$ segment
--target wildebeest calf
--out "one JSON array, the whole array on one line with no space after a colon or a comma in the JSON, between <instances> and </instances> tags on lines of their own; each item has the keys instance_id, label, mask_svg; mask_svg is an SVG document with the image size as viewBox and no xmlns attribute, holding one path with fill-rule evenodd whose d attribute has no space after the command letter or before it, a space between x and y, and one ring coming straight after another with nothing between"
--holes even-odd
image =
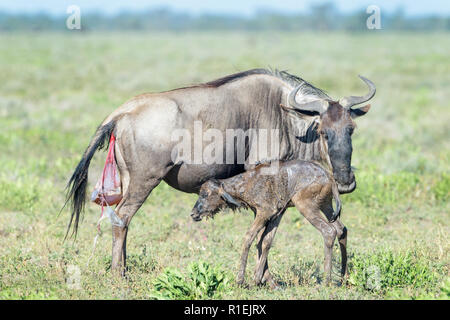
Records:
<instances>
[{"instance_id":1,"label":"wildebeest calf","mask_svg":"<svg viewBox=\"0 0 450 320\"><path fill-rule=\"evenodd\" d=\"M338 218L341 210L341 204L337 187L332 175L318 164L313 162L298 160L290 161L279 161L271 165L279 165L275 174L268 174L269 164L259 165L253 169L227 179L219 180L210 180L204 183L200 190L198 199L192 211L191 217L196 221L200 221L204 216L212 216L219 211L227 207L234 209L241 207L250 208L255 214L255 220L245 236L237 279L238 285L243 283L249 248L259 232L257 248L258 252L255 280L256 284L268 283L272 286L276 285L268 269L267 255L281 219L285 211L289 207L295 206L313 226L319 230L324 238L325 248L325 257L324 268L326 283L331 280L332 247L337 235L342 255L341 274L343 278L347 272L347 265L346 242L347 232L345 227ZM336 210L333 209L332 201L333 197L336 204Z\"/></svg>"}]
</instances>

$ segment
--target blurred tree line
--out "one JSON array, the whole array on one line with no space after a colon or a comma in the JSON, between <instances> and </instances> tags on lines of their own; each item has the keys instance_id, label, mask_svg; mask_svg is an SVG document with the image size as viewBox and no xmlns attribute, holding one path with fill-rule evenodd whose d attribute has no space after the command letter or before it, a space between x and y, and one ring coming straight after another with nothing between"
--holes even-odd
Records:
<instances>
[{"instance_id":1,"label":"blurred tree line","mask_svg":"<svg viewBox=\"0 0 450 320\"><path fill-rule=\"evenodd\" d=\"M253 31L264 30L287 31L304 31L308 30L329 31L337 30L350 31L360 31L367 30L366 21L370 15L363 10L345 14L341 13L332 3L312 6L308 13L302 13L288 14L265 10L260 10L250 17L234 15L206 14L198 15L193 15L177 12L166 8L162 8L140 12L122 12L113 16L96 13L81 13L82 31L92 31L147 30L160 31L207 30L246 30ZM10 14L0 11L0 31L15 31L66 30L66 20L69 15L55 16L43 13L33 14ZM388 14L381 11L381 28L385 30L434 31L450 31L450 16L429 16L407 17L401 8L395 12Z\"/></svg>"}]
</instances>

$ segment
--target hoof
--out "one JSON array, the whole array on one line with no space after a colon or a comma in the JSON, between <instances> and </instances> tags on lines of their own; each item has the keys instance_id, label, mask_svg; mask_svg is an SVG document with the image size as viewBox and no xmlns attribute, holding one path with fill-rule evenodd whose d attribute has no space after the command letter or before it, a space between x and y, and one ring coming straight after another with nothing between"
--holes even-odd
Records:
<instances>
[{"instance_id":1,"label":"hoof","mask_svg":"<svg viewBox=\"0 0 450 320\"><path fill-rule=\"evenodd\" d=\"M256 285L259 286L267 285L272 289L276 289L280 288L280 284L276 281L274 279L270 273L267 276L267 273L261 281L255 281Z\"/></svg>"},{"instance_id":2,"label":"hoof","mask_svg":"<svg viewBox=\"0 0 450 320\"><path fill-rule=\"evenodd\" d=\"M280 283L277 281L271 276L264 280L264 283L268 285L273 290L281 288Z\"/></svg>"},{"instance_id":3,"label":"hoof","mask_svg":"<svg viewBox=\"0 0 450 320\"><path fill-rule=\"evenodd\" d=\"M348 282L348 274L344 274L346 275L341 276L340 283L341 286L347 286Z\"/></svg>"},{"instance_id":4,"label":"hoof","mask_svg":"<svg viewBox=\"0 0 450 320\"><path fill-rule=\"evenodd\" d=\"M238 275L236 279L236 282L238 286L243 286L244 284L244 276L240 275Z\"/></svg>"},{"instance_id":5,"label":"hoof","mask_svg":"<svg viewBox=\"0 0 450 320\"><path fill-rule=\"evenodd\" d=\"M276 281L274 279L270 279L270 281L267 281L267 283L270 287L270 288L274 290L279 289L281 288L280 284Z\"/></svg>"}]
</instances>

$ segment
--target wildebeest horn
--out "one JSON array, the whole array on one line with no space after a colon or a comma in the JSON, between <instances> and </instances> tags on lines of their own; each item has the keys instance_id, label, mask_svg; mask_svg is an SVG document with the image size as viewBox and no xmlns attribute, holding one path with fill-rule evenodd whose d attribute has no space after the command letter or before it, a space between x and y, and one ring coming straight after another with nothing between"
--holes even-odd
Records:
<instances>
[{"instance_id":1,"label":"wildebeest horn","mask_svg":"<svg viewBox=\"0 0 450 320\"><path fill-rule=\"evenodd\" d=\"M368 93L364 96L353 96L345 97L339 100L340 105L346 108L350 108L355 105L363 103L369 100L375 95L376 89L376 88L373 82L372 82L368 79L360 75L359 74L359 78L363 80L369 88L369 93Z\"/></svg>"},{"instance_id":2,"label":"wildebeest horn","mask_svg":"<svg viewBox=\"0 0 450 320\"><path fill-rule=\"evenodd\" d=\"M328 106L328 101L320 99L304 103L298 103L295 99L296 95L299 90L304 84L305 83L303 83L299 85L293 90L292 90L288 97L288 102L289 106L298 111L316 112L321 113L327 110Z\"/></svg>"}]
</instances>

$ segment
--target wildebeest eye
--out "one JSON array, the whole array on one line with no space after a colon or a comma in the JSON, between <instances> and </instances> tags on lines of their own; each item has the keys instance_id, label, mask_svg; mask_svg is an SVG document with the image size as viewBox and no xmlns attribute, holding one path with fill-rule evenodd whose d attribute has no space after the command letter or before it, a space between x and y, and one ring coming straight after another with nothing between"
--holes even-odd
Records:
<instances>
[{"instance_id":1,"label":"wildebeest eye","mask_svg":"<svg viewBox=\"0 0 450 320\"><path fill-rule=\"evenodd\" d=\"M354 130L354 128L352 127L347 127L347 133L348 131L349 135L352 135Z\"/></svg>"}]
</instances>

